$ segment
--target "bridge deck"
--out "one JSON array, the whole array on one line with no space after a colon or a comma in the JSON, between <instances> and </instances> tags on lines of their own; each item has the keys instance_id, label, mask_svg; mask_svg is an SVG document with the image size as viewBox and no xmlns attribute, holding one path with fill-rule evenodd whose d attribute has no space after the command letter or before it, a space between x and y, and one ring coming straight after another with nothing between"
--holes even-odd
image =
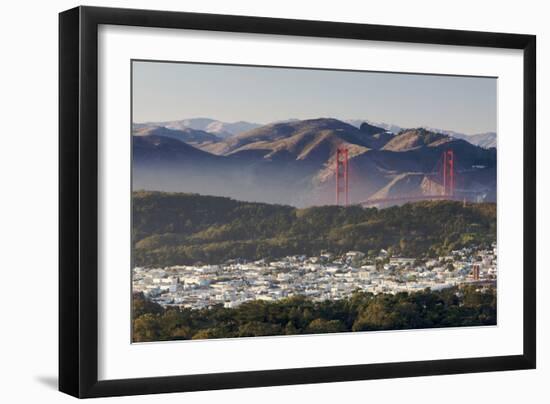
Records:
<instances>
[{"instance_id":1,"label":"bridge deck","mask_svg":"<svg viewBox=\"0 0 550 404\"><path fill-rule=\"evenodd\" d=\"M448 195L419 195L417 196L406 196L398 197L382 198L370 199L363 201L359 202L359 205L365 206L372 205L388 203L397 202L417 201L426 200L457 200L456 196Z\"/></svg>"}]
</instances>

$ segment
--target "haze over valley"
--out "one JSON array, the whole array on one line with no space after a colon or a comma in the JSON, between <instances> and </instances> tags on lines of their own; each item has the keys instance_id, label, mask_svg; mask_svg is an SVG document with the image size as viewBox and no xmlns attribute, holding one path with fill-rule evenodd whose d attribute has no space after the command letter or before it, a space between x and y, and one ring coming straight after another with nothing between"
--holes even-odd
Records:
<instances>
[{"instance_id":1,"label":"haze over valley","mask_svg":"<svg viewBox=\"0 0 550 404\"><path fill-rule=\"evenodd\" d=\"M382 198L417 198L442 192L441 159L444 151L452 150L455 156L454 169L456 173L456 198L476 202L496 202L496 133L469 136L446 130L421 128L403 129L391 124L376 124L367 120L353 120L345 121L329 118L301 120L293 119L262 125L246 122L227 123L208 118L196 118L162 122L138 123L133 125L132 135L133 162L133 189L195 193L229 197L240 200L282 204L300 207L334 204L336 149L347 148L349 155L349 198L351 204Z\"/></svg>"}]
</instances>

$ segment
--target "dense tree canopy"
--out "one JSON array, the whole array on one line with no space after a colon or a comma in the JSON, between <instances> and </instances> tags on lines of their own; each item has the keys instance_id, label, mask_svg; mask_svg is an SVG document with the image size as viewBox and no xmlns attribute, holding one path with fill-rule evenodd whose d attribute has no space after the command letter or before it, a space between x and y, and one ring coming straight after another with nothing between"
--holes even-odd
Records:
<instances>
[{"instance_id":1,"label":"dense tree canopy","mask_svg":"<svg viewBox=\"0 0 550 404\"><path fill-rule=\"evenodd\" d=\"M159 305L147 301L142 294L135 294L133 300L134 315L133 322L133 341L138 342L168 340L242 337L276 335L311 334L356 331L409 329L488 325L496 325L496 289L477 290L475 286L464 286L460 289L455 287L437 291L427 290L415 293L381 294L376 295L357 291L347 299L333 301L313 302L303 297L294 297L275 302L251 301L231 309L219 305L208 309L197 310L174 308L163 308Z\"/></svg>"},{"instance_id":2,"label":"dense tree canopy","mask_svg":"<svg viewBox=\"0 0 550 404\"><path fill-rule=\"evenodd\" d=\"M141 266L158 265L162 266L194 263L217 264L229 259L242 258L251 260L297 254L315 255L326 249L337 254L354 249L375 255L381 248L389 249L392 253L415 257L430 256L449 253L453 249L474 245L486 245L496 240L496 204L467 204L451 201L428 201L381 209L374 208L327 206L299 209L287 206L237 201L228 198L176 193L144 192L133 192L133 225L134 263Z\"/></svg>"}]
</instances>

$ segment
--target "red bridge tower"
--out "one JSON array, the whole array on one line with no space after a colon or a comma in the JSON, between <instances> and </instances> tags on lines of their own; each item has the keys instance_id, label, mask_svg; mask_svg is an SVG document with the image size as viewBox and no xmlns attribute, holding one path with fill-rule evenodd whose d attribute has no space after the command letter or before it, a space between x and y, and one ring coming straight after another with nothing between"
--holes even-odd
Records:
<instances>
[{"instance_id":1,"label":"red bridge tower","mask_svg":"<svg viewBox=\"0 0 550 404\"><path fill-rule=\"evenodd\" d=\"M336 205L339 205L342 201L346 207L349 203L349 182L348 178L349 170L348 153L348 149L344 148L338 147L336 151L335 168L336 197Z\"/></svg>"},{"instance_id":2,"label":"red bridge tower","mask_svg":"<svg viewBox=\"0 0 550 404\"><path fill-rule=\"evenodd\" d=\"M455 167L454 150L446 150L443 154L443 195L448 196L454 196L455 188Z\"/></svg>"}]
</instances>

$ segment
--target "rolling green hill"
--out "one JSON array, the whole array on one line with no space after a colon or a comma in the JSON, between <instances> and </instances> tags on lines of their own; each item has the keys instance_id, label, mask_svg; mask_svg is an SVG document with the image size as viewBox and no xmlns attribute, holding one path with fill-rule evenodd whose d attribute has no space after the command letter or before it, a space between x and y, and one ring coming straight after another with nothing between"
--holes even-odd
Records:
<instances>
[{"instance_id":1,"label":"rolling green hill","mask_svg":"<svg viewBox=\"0 0 550 404\"><path fill-rule=\"evenodd\" d=\"M446 201L429 201L382 209L371 208L327 206L299 209L288 206L238 201L228 198L191 194L138 191L133 193L133 226L134 264L140 266L190 264L198 263L215 264L238 258L252 260L264 258L275 258L295 254L314 255L326 250L336 253L357 250L376 255L382 247L395 254L414 257L445 254L454 249L475 244L488 244L496 240L496 204L469 204L464 207L460 202Z\"/></svg>"}]
</instances>

